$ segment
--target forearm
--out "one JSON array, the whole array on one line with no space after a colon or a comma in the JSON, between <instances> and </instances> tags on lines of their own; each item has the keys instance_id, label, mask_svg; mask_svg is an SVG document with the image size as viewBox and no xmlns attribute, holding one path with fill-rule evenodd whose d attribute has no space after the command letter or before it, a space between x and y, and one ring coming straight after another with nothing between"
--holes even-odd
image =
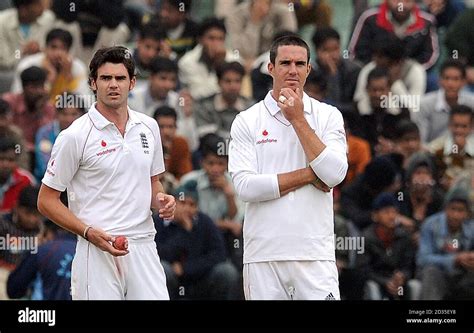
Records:
<instances>
[{"instance_id":1,"label":"forearm","mask_svg":"<svg viewBox=\"0 0 474 333\"><path fill-rule=\"evenodd\" d=\"M60 201L59 196L55 197L45 194L44 187L46 185L42 185L39 195L38 200L38 209L41 214L48 218L55 223L63 228L75 234L82 236L87 226L87 225L78 218Z\"/></svg>"},{"instance_id":2,"label":"forearm","mask_svg":"<svg viewBox=\"0 0 474 333\"><path fill-rule=\"evenodd\" d=\"M237 214L237 210L238 212L237 206L235 202L235 196L232 192L232 194L226 194L226 198L228 210L227 216L231 219L233 219Z\"/></svg>"},{"instance_id":3,"label":"forearm","mask_svg":"<svg viewBox=\"0 0 474 333\"><path fill-rule=\"evenodd\" d=\"M310 167L305 168L286 173L278 174L278 182L279 186L280 196L283 196L301 187L309 184L318 178L316 176Z\"/></svg>"},{"instance_id":4,"label":"forearm","mask_svg":"<svg viewBox=\"0 0 474 333\"><path fill-rule=\"evenodd\" d=\"M292 123L294 129L303 148L305 154L308 160L311 161L318 157L321 153L326 147L326 146L319 138L315 133L308 123L305 118L300 119L302 120L297 120Z\"/></svg>"},{"instance_id":5,"label":"forearm","mask_svg":"<svg viewBox=\"0 0 474 333\"><path fill-rule=\"evenodd\" d=\"M157 199L156 198L158 193L163 193L165 192L162 184L160 180L159 179L158 175L151 177L152 193L151 204L151 208L156 209L160 209L159 203Z\"/></svg>"}]
</instances>

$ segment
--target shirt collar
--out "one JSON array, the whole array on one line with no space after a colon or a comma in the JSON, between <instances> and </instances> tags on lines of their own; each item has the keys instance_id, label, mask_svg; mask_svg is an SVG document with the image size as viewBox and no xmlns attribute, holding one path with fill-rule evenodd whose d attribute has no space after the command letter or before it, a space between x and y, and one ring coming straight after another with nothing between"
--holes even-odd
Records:
<instances>
[{"instance_id":1,"label":"shirt collar","mask_svg":"<svg viewBox=\"0 0 474 333\"><path fill-rule=\"evenodd\" d=\"M106 119L96 108L96 103L94 103L90 108L88 114L95 127L99 130L102 130L109 125L113 125L113 123ZM141 120L134 114L130 108L128 108L128 112L129 118L127 124L127 128L132 125L136 124L141 123Z\"/></svg>"},{"instance_id":2,"label":"shirt collar","mask_svg":"<svg viewBox=\"0 0 474 333\"><path fill-rule=\"evenodd\" d=\"M223 97L221 93L219 93L215 95L214 100L214 106L216 111L218 112L222 112L231 108L238 110L244 110L245 108L244 102L242 98L242 97L239 96L233 106L228 106L225 102Z\"/></svg>"},{"instance_id":3,"label":"shirt collar","mask_svg":"<svg viewBox=\"0 0 474 333\"><path fill-rule=\"evenodd\" d=\"M436 101L435 110L439 112L449 112L450 109L449 106L446 101L445 96L445 92L443 89L439 89L437 93Z\"/></svg>"},{"instance_id":4,"label":"shirt collar","mask_svg":"<svg viewBox=\"0 0 474 333\"><path fill-rule=\"evenodd\" d=\"M447 156L451 155L453 151L454 141L452 134L448 134L448 135L445 141L443 149L443 153L446 157ZM463 151L467 154L472 157L474 157L474 134L471 134L467 137L466 142Z\"/></svg>"},{"instance_id":5,"label":"shirt collar","mask_svg":"<svg viewBox=\"0 0 474 333\"><path fill-rule=\"evenodd\" d=\"M451 108L447 103L446 99L445 98L445 93L444 89L441 88L437 91L436 96L437 94L436 101L435 110L439 112L450 112ZM466 102L467 95L465 91L461 90L458 95L458 98L457 103L460 104L466 104L467 100Z\"/></svg>"},{"instance_id":6,"label":"shirt collar","mask_svg":"<svg viewBox=\"0 0 474 333\"><path fill-rule=\"evenodd\" d=\"M272 94L272 90L267 93L267 94L263 102L266 107L269 111L272 116L274 116L281 110L278 106L277 101L273 98ZM312 105L310 97L305 93L303 91L303 98L304 110L307 114L311 114L312 112Z\"/></svg>"}]
</instances>

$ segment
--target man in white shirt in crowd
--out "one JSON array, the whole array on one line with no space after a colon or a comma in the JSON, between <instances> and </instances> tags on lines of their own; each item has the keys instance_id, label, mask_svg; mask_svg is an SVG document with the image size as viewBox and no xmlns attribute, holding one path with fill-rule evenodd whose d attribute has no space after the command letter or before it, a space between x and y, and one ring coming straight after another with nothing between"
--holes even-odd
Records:
<instances>
[{"instance_id":1,"label":"man in white shirt in crowd","mask_svg":"<svg viewBox=\"0 0 474 333\"><path fill-rule=\"evenodd\" d=\"M150 208L158 208L159 216L165 219L173 219L175 204L173 196L165 194L158 176L165 171L160 133L156 120L128 108L127 103L128 92L135 87L135 67L130 53L125 47L111 47L98 50L91 61L89 81L98 101L92 106L87 114L74 121L72 125L60 133L54 145L39 195L38 206L41 213L65 229L79 235L75 258L72 264L71 291L73 300L97 300L101 299L124 300L169 299L164 271L160 263L154 240L155 230ZM118 235L127 236L129 249L117 249L113 245ZM60 202L60 193L67 189L69 198L69 209Z\"/></svg>"},{"instance_id":2,"label":"man in white shirt in crowd","mask_svg":"<svg viewBox=\"0 0 474 333\"><path fill-rule=\"evenodd\" d=\"M348 168L346 139L342 115L336 108L313 99L303 92L304 83L311 69L309 47L301 38L293 36L285 36L275 41L271 46L269 72L273 78L273 88L263 100L238 115L232 124L229 154L229 169L238 196L247 203L244 225L244 290L246 299L269 299L273 300L290 299L300 300L305 299L339 299L338 278L335 256L332 187L338 185L345 177Z\"/></svg>"}]
</instances>

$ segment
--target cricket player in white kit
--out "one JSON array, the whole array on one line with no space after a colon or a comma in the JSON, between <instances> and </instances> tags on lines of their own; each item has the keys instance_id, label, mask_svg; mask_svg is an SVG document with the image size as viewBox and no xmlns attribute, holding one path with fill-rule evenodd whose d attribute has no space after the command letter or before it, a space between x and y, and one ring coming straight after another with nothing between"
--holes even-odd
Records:
<instances>
[{"instance_id":1,"label":"cricket player in white kit","mask_svg":"<svg viewBox=\"0 0 474 333\"><path fill-rule=\"evenodd\" d=\"M275 41L271 48L268 69L273 78L273 88L263 100L238 115L232 124L229 154L229 170L239 197L246 202L246 209L243 233L244 241L244 293L247 300L282 300L286 299L309 300L340 299L335 255L332 189L344 179L348 168L346 140L342 115L336 108L312 99L302 91L311 68L309 62L309 46L299 37L285 36Z\"/></svg>"},{"instance_id":2,"label":"cricket player in white kit","mask_svg":"<svg viewBox=\"0 0 474 333\"><path fill-rule=\"evenodd\" d=\"M80 236L72 266L71 292L73 300L118 300L169 299L164 271L160 263L154 240L155 231L150 208L157 208L162 218L173 219L175 204L173 196L165 194L157 176L165 171L162 148L158 125L152 118L129 109L127 105L128 92L135 86L135 67L129 51L123 47L111 47L96 51L90 65L90 84L96 95L97 101L86 114L78 119L67 129L61 132L54 145L46 173L43 179L38 202L40 212L62 227ZM128 250L117 250L111 243L119 235L127 236ZM59 196L66 188L68 192L69 209L60 202Z\"/></svg>"}]
</instances>

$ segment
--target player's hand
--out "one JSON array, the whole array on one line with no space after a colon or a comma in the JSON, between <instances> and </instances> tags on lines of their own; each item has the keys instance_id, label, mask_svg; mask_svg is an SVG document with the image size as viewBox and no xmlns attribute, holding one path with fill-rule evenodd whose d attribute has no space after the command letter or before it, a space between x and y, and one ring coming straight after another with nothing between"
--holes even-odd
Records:
<instances>
[{"instance_id":1,"label":"player's hand","mask_svg":"<svg viewBox=\"0 0 474 333\"><path fill-rule=\"evenodd\" d=\"M304 111L303 96L303 92L297 87L295 92L290 88L283 88L280 92L277 103L278 106L281 110L286 119L291 123L294 121L304 119Z\"/></svg>"},{"instance_id":2,"label":"player's hand","mask_svg":"<svg viewBox=\"0 0 474 333\"><path fill-rule=\"evenodd\" d=\"M320 190L326 193L330 192L331 188L318 178L315 178L317 179L310 183L319 190Z\"/></svg>"},{"instance_id":3,"label":"player's hand","mask_svg":"<svg viewBox=\"0 0 474 333\"><path fill-rule=\"evenodd\" d=\"M160 208L158 212L160 218L167 219L171 220L174 219L174 215L176 207L176 202L174 197L170 195L159 192L156 197L156 199Z\"/></svg>"},{"instance_id":4,"label":"player's hand","mask_svg":"<svg viewBox=\"0 0 474 333\"><path fill-rule=\"evenodd\" d=\"M111 254L114 256L124 256L130 252L127 250L119 250L113 247L112 243L115 241L115 237L112 236L101 230L97 228L93 227L87 231L87 240L102 250Z\"/></svg>"}]
</instances>

